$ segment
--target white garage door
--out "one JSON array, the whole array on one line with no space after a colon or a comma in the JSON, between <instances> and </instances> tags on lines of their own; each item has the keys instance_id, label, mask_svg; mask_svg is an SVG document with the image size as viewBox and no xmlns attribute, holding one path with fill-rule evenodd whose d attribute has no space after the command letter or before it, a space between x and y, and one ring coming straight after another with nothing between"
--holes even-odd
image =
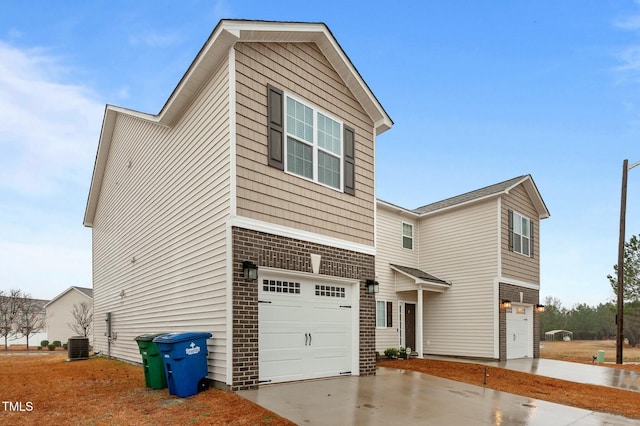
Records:
<instances>
[{"instance_id":1,"label":"white garage door","mask_svg":"<svg viewBox=\"0 0 640 426\"><path fill-rule=\"evenodd\" d=\"M531 306L517 305L514 304L510 311L506 313L507 321L506 333L507 349L507 359L513 359L529 357L533 357L533 310Z\"/></svg>"},{"instance_id":2,"label":"white garage door","mask_svg":"<svg viewBox=\"0 0 640 426\"><path fill-rule=\"evenodd\" d=\"M259 380L262 384L333 376L351 373L352 357L352 286L343 284L319 283L289 278L260 277L259 284Z\"/></svg>"}]
</instances>

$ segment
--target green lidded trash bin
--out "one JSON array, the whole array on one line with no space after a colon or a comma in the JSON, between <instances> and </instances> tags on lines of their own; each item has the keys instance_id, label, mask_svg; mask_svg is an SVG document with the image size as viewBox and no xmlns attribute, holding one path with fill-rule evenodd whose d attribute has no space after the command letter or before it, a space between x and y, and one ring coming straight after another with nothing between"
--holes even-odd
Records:
<instances>
[{"instance_id":1,"label":"green lidded trash bin","mask_svg":"<svg viewBox=\"0 0 640 426\"><path fill-rule=\"evenodd\" d=\"M153 342L154 338L164 335L166 333L160 333L158 334L146 334L138 336L135 339L138 345L140 353L142 356L145 381L146 386L155 389L160 389L167 388L165 369L163 360L157 344Z\"/></svg>"},{"instance_id":2,"label":"green lidded trash bin","mask_svg":"<svg viewBox=\"0 0 640 426\"><path fill-rule=\"evenodd\" d=\"M604 361L605 351L603 350L599 350L597 356L597 362L599 363L603 363Z\"/></svg>"}]
</instances>

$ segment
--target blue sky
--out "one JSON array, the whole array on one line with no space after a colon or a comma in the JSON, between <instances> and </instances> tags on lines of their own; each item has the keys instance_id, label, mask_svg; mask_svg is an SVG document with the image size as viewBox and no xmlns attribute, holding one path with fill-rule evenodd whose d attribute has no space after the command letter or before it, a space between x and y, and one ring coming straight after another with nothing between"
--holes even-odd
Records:
<instances>
[{"instance_id":1,"label":"blue sky","mask_svg":"<svg viewBox=\"0 0 640 426\"><path fill-rule=\"evenodd\" d=\"M640 161L640 2L595 0L367 2L131 1L68 2L0 0L0 289L20 288L38 298L51 298L72 285L91 287L91 232L82 222L105 103L156 114L220 19L227 18L325 22L394 121L394 128L377 138L377 197L411 209L530 172L552 215L541 224L541 297L558 297L568 308L578 303L597 304L613 297L607 278L617 260L617 250L622 160ZM640 166L629 173L627 236L640 233Z\"/></svg>"}]
</instances>

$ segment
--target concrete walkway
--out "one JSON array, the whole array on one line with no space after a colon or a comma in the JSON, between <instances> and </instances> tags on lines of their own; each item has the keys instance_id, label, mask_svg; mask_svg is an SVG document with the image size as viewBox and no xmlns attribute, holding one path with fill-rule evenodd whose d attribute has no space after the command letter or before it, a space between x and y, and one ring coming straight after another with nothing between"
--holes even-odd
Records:
<instances>
[{"instance_id":1,"label":"concrete walkway","mask_svg":"<svg viewBox=\"0 0 640 426\"><path fill-rule=\"evenodd\" d=\"M600 425L640 425L640 421L542 401L409 371L379 367L376 376L357 377L353 376L261 386L258 390L237 392L242 396L298 424L327 425L378 425L389 424L412 425L579 425L591 426Z\"/></svg>"},{"instance_id":2,"label":"concrete walkway","mask_svg":"<svg viewBox=\"0 0 640 426\"><path fill-rule=\"evenodd\" d=\"M606 367L595 364L584 364L545 359L525 359L506 360L502 362L477 362L484 364L532 374L555 378L580 383L590 384L611 387L640 392L640 373L633 371L624 370L611 367ZM446 360L452 360L450 357Z\"/></svg>"}]
</instances>

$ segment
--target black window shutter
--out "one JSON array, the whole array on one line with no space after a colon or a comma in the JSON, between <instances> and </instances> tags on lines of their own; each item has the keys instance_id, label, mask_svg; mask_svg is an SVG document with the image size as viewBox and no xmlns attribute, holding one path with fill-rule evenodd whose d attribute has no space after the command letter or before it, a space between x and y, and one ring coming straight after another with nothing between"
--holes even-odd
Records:
<instances>
[{"instance_id":1,"label":"black window shutter","mask_svg":"<svg viewBox=\"0 0 640 426\"><path fill-rule=\"evenodd\" d=\"M344 193L351 195L355 195L355 140L354 142L355 134L354 129L344 126L343 136L344 142Z\"/></svg>"},{"instance_id":2,"label":"black window shutter","mask_svg":"<svg viewBox=\"0 0 640 426\"><path fill-rule=\"evenodd\" d=\"M267 92L268 98L267 102L268 114L268 165L284 171L284 134L283 130L284 126L283 107L284 102L282 90L276 88L267 84Z\"/></svg>"},{"instance_id":3,"label":"black window shutter","mask_svg":"<svg viewBox=\"0 0 640 426\"><path fill-rule=\"evenodd\" d=\"M387 302L386 309L386 327L392 327L392 319L393 313L392 302Z\"/></svg>"},{"instance_id":4,"label":"black window shutter","mask_svg":"<svg viewBox=\"0 0 640 426\"><path fill-rule=\"evenodd\" d=\"M512 210L508 210L508 247L510 251L513 251L513 222L513 212Z\"/></svg>"},{"instance_id":5,"label":"black window shutter","mask_svg":"<svg viewBox=\"0 0 640 426\"><path fill-rule=\"evenodd\" d=\"M530 244L530 257L533 258L534 256L534 223L531 219L530 222L530 240L529 238Z\"/></svg>"}]
</instances>

